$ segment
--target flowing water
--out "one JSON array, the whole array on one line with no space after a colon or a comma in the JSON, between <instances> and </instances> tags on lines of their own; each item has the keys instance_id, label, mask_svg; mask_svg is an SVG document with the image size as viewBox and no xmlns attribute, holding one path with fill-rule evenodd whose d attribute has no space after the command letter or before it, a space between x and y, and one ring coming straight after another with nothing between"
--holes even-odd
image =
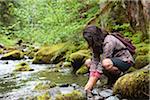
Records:
<instances>
[{"instance_id":1,"label":"flowing water","mask_svg":"<svg viewBox=\"0 0 150 100\"><path fill-rule=\"evenodd\" d=\"M0 60L0 100L17 100L20 98L22 98L24 100L24 98L31 96L35 96L41 94L41 93L34 90L34 88L38 83L43 82L49 81L54 82L58 85L63 85L78 84L78 86L82 87L86 82L88 77L86 76L74 76L74 75L70 73L70 68L63 68L58 71L60 72L51 71L55 69L55 67L54 65L46 64L33 64L32 65L31 60L14 60L16 61L10 60ZM34 69L34 71L18 72L12 71L14 70L16 65L21 62L27 62L32 69ZM65 87L67 88L61 87L52 88L50 93L54 95L56 94L58 90L63 93L67 93L73 90L73 88L71 87Z\"/></svg>"}]
</instances>

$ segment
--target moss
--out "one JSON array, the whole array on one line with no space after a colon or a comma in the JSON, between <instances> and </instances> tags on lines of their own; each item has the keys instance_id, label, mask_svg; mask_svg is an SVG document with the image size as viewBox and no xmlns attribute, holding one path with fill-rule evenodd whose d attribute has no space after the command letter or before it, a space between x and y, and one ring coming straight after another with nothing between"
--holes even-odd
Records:
<instances>
[{"instance_id":1,"label":"moss","mask_svg":"<svg viewBox=\"0 0 150 100\"><path fill-rule=\"evenodd\" d=\"M88 50L80 50L76 52L71 54L69 60L70 60L73 67L75 73L82 65L83 65L86 59L90 58L90 51Z\"/></svg>"},{"instance_id":2,"label":"moss","mask_svg":"<svg viewBox=\"0 0 150 100\"><path fill-rule=\"evenodd\" d=\"M43 90L47 90L56 86L56 83L47 81L48 82L43 82L36 85L34 89L34 90L38 91Z\"/></svg>"},{"instance_id":3,"label":"moss","mask_svg":"<svg viewBox=\"0 0 150 100\"><path fill-rule=\"evenodd\" d=\"M43 95L37 96L37 100L51 100L51 98L48 92L44 93Z\"/></svg>"},{"instance_id":4,"label":"moss","mask_svg":"<svg viewBox=\"0 0 150 100\"><path fill-rule=\"evenodd\" d=\"M71 62L59 62L59 63L54 66L58 68L63 67L71 67Z\"/></svg>"},{"instance_id":5,"label":"moss","mask_svg":"<svg viewBox=\"0 0 150 100\"><path fill-rule=\"evenodd\" d=\"M32 49L34 50L30 50L24 53L24 54L30 58L31 59L33 59L35 55L35 53L39 50L37 49Z\"/></svg>"},{"instance_id":6,"label":"moss","mask_svg":"<svg viewBox=\"0 0 150 100\"><path fill-rule=\"evenodd\" d=\"M75 45L70 45L70 43L66 42L67 43L62 43L50 46L45 46L40 49L35 55L33 62L34 63L47 63L45 64L53 63L55 64L61 62L59 61L64 61L66 57L66 55L72 46L73 46Z\"/></svg>"},{"instance_id":7,"label":"moss","mask_svg":"<svg viewBox=\"0 0 150 100\"><path fill-rule=\"evenodd\" d=\"M136 68L132 67L131 67L125 72L128 73L138 70Z\"/></svg>"},{"instance_id":8,"label":"moss","mask_svg":"<svg viewBox=\"0 0 150 100\"><path fill-rule=\"evenodd\" d=\"M4 60L19 60L23 58L23 56L24 56L22 51L18 50L13 50L15 51L12 51L3 55L1 59Z\"/></svg>"},{"instance_id":9,"label":"moss","mask_svg":"<svg viewBox=\"0 0 150 100\"><path fill-rule=\"evenodd\" d=\"M76 90L75 89L72 93L66 94L61 94L56 96L56 100L86 100L83 94L80 92Z\"/></svg>"},{"instance_id":10,"label":"moss","mask_svg":"<svg viewBox=\"0 0 150 100\"><path fill-rule=\"evenodd\" d=\"M60 62L54 66L57 68L58 68L62 67L63 63L64 62Z\"/></svg>"},{"instance_id":11,"label":"moss","mask_svg":"<svg viewBox=\"0 0 150 100\"><path fill-rule=\"evenodd\" d=\"M71 62L64 62L63 65L63 67L71 67Z\"/></svg>"},{"instance_id":12,"label":"moss","mask_svg":"<svg viewBox=\"0 0 150 100\"><path fill-rule=\"evenodd\" d=\"M0 54L2 54L4 50L2 49L0 49Z\"/></svg>"},{"instance_id":13,"label":"moss","mask_svg":"<svg viewBox=\"0 0 150 100\"><path fill-rule=\"evenodd\" d=\"M88 68L85 66L83 66L79 68L76 72L76 74L86 74L88 72Z\"/></svg>"},{"instance_id":14,"label":"moss","mask_svg":"<svg viewBox=\"0 0 150 100\"><path fill-rule=\"evenodd\" d=\"M140 69L142 70L138 70L125 75L119 78L114 85L113 90L114 94L120 94L123 96L121 97L138 98L143 98L143 99L148 97L149 96L145 94L149 94L149 75L150 77L149 70L147 69Z\"/></svg>"},{"instance_id":15,"label":"moss","mask_svg":"<svg viewBox=\"0 0 150 100\"><path fill-rule=\"evenodd\" d=\"M135 64L134 67L138 69L139 69L149 64L150 61L149 56L150 55L140 55L138 56L137 56L135 60Z\"/></svg>"},{"instance_id":16,"label":"moss","mask_svg":"<svg viewBox=\"0 0 150 100\"><path fill-rule=\"evenodd\" d=\"M22 63L17 64L15 70L16 71L32 71L33 69L28 66L30 65L25 62L20 62Z\"/></svg>"}]
</instances>

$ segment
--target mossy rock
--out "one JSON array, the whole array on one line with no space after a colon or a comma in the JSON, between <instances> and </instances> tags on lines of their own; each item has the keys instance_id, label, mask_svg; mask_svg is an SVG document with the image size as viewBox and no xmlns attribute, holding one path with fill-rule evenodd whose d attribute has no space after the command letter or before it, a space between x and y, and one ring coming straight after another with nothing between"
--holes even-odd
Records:
<instances>
[{"instance_id":1,"label":"mossy rock","mask_svg":"<svg viewBox=\"0 0 150 100\"><path fill-rule=\"evenodd\" d=\"M40 95L34 96L29 96L25 98L20 98L17 100L52 100L50 95L48 91Z\"/></svg>"},{"instance_id":2,"label":"mossy rock","mask_svg":"<svg viewBox=\"0 0 150 100\"><path fill-rule=\"evenodd\" d=\"M48 81L44 82L42 82L36 85L34 89L34 90L39 91L47 90L56 86L56 83Z\"/></svg>"},{"instance_id":3,"label":"mossy rock","mask_svg":"<svg viewBox=\"0 0 150 100\"><path fill-rule=\"evenodd\" d=\"M34 60L33 58L33 63L38 64L42 64L43 63L47 64L54 63L55 64L65 59L62 57L64 56L67 50L66 44L65 43L61 43L61 44L54 45L50 47L49 45L49 47L45 46L47 47L42 47L35 55Z\"/></svg>"},{"instance_id":4,"label":"mossy rock","mask_svg":"<svg viewBox=\"0 0 150 100\"><path fill-rule=\"evenodd\" d=\"M73 67L73 71L75 72L84 64L85 60L91 57L90 55L90 51L88 50L80 50L76 52L71 54L69 58L69 60L70 60Z\"/></svg>"},{"instance_id":5,"label":"mossy rock","mask_svg":"<svg viewBox=\"0 0 150 100\"><path fill-rule=\"evenodd\" d=\"M57 95L55 100L86 100L84 95L82 95L84 94L79 91L75 90L73 92L66 94L61 94Z\"/></svg>"},{"instance_id":6,"label":"mossy rock","mask_svg":"<svg viewBox=\"0 0 150 100\"><path fill-rule=\"evenodd\" d=\"M37 99L35 100L52 100L50 95L49 92L47 92L41 95L36 97Z\"/></svg>"},{"instance_id":7,"label":"mossy rock","mask_svg":"<svg viewBox=\"0 0 150 100\"><path fill-rule=\"evenodd\" d=\"M4 50L0 48L0 54L4 54L3 53Z\"/></svg>"},{"instance_id":8,"label":"mossy rock","mask_svg":"<svg viewBox=\"0 0 150 100\"><path fill-rule=\"evenodd\" d=\"M2 60L19 60L23 58L23 56L24 56L22 51L18 50L13 50L15 51L12 51L3 55L1 59Z\"/></svg>"},{"instance_id":9,"label":"mossy rock","mask_svg":"<svg viewBox=\"0 0 150 100\"><path fill-rule=\"evenodd\" d=\"M132 67L131 67L125 72L128 73L138 70L136 68Z\"/></svg>"},{"instance_id":10,"label":"mossy rock","mask_svg":"<svg viewBox=\"0 0 150 100\"><path fill-rule=\"evenodd\" d=\"M63 67L71 67L71 62L63 62Z\"/></svg>"},{"instance_id":11,"label":"mossy rock","mask_svg":"<svg viewBox=\"0 0 150 100\"><path fill-rule=\"evenodd\" d=\"M121 94L123 98L124 97L133 98L138 98L138 99L140 98L145 99L143 98L148 98L148 95L146 94L149 94L149 75L150 77L149 70L147 69L141 69L136 71L135 71L128 74L126 74L118 79L114 85L113 90L114 94Z\"/></svg>"},{"instance_id":12,"label":"mossy rock","mask_svg":"<svg viewBox=\"0 0 150 100\"><path fill-rule=\"evenodd\" d=\"M85 66L81 66L76 72L77 76L79 74L84 74L88 73L89 69Z\"/></svg>"},{"instance_id":13,"label":"mossy rock","mask_svg":"<svg viewBox=\"0 0 150 100\"><path fill-rule=\"evenodd\" d=\"M25 62L20 62L22 63L17 64L15 70L13 71L33 71L33 69L29 67L29 64Z\"/></svg>"},{"instance_id":14,"label":"mossy rock","mask_svg":"<svg viewBox=\"0 0 150 100\"><path fill-rule=\"evenodd\" d=\"M59 62L59 63L54 66L58 68L61 67L71 67L71 62Z\"/></svg>"},{"instance_id":15,"label":"mossy rock","mask_svg":"<svg viewBox=\"0 0 150 100\"><path fill-rule=\"evenodd\" d=\"M147 55L140 55L136 57L135 62L135 63L134 67L138 69L142 68L147 65L149 64L150 60L149 56Z\"/></svg>"},{"instance_id":16,"label":"mossy rock","mask_svg":"<svg viewBox=\"0 0 150 100\"><path fill-rule=\"evenodd\" d=\"M31 47L29 48L28 49L28 50L23 53L30 59L33 59L36 53L37 51L38 53L39 48Z\"/></svg>"}]
</instances>

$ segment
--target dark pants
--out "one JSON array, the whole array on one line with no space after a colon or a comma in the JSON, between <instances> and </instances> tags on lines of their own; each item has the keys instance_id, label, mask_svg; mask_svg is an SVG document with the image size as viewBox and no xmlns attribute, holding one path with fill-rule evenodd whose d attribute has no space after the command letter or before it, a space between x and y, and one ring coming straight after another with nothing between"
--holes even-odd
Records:
<instances>
[{"instance_id":1,"label":"dark pants","mask_svg":"<svg viewBox=\"0 0 150 100\"><path fill-rule=\"evenodd\" d=\"M132 63L128 63L121 60L117 58L111 58L112 62L113 62L113 66L117 67L120 71L124 72L128 70L132 65ZM108 78L108 83L107 84L111 86L113 85L120 76L121 72L117 74L106 71L108 70L103 70L104 76L105 74Z\"/></svg>"},{"instance_id":2,"label":"dark pants","mask_svg":"<svg viewBox=\"0 0 150 100\"><path fill-rule=\"evenodd\" d=\"M113 62L113 66L117 67L117 68L123 72L127 71L132 65L132 63L125 62L117 58L111 58L112 62Z\"/></svg>"}]
</instances>

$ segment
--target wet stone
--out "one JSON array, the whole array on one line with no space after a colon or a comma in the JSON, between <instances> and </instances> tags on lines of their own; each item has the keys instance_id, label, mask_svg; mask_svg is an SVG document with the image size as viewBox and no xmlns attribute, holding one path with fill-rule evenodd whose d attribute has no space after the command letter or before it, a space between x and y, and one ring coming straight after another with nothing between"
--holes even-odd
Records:
<instances>
[{"instance_id":1,"label":"wet stone","mask_svg":"<svg viewBox=\"0 0 150 100\"><path fill-rule=\"evenodd\" d=\"M70 85L75 89L81 88L80 87L80 86L74 83Z\"/></svg>"},{"instance_id":2,"label":"wet stone","mask_svg":"<svg viewBox=\"0 0 150 100\"><path fill-rule=\"evenodd\" d=\"M114 92L110 89L105 89L107 90L104 90L99 93L100 95L101 96L105 98L106 98L112 95L113 93Z\"/></svg>"},{"instance_id":3,"label":"wet stone","mask_svg":"<svg viewBox=\"0 0 150 100\"><path fill-rule=\"evenodd\" d=\"M100 96L94 96L94 100L104 100L104 98Z\"/></svg>"},{"instance_id":4,"label":"wet stone","mask_svg":"<svg viewBox=\"0 0 150 100\"><path fill-rule=\"evenodd\" d=\"M65 83L67 84L60 84L59 87L69 87L69 84Z\"/></svg>"},{"instance_id":5,"label":"wet stone","mask_svg":"<svg viewBox=\"0 0 150 100\"><path fill-rule=\"evenodd\" d=\"M99 95L98 90L97 89L93 89L92 94L95 95Z\"/></svg>"},{"instance_id":6,"label":"wet stone","mask_svg":"<svg viewBox=\"0 0 150 100\"><path fill-rule=\"evenodd\" d=\"M119 98L115 96L111 96L106 99L104 100L119 100Z\"/></svg>"}]
</instances>

